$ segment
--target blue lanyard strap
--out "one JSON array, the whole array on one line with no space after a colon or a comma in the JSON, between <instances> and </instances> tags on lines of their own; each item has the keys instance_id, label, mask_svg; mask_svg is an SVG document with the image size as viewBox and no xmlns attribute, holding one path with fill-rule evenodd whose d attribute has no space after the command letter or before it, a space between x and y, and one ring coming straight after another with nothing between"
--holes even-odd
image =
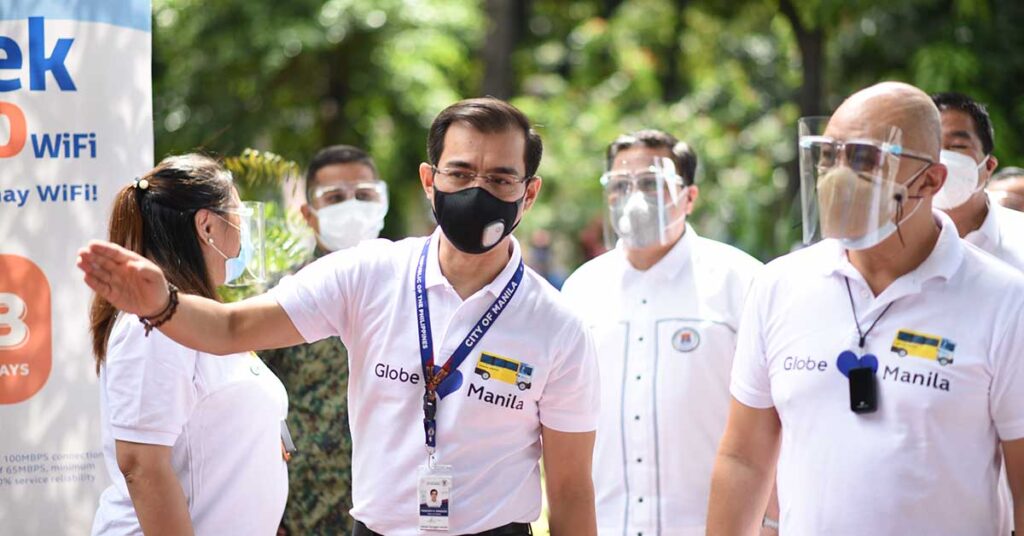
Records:
<instances>
[{"instance_id":1,"label":"blue lanyard strap","mask_svg":"<svg viewBox=\"0 0 1024 536\"><path fill-rule=\"evenodd\" d=\"M415 291L417 315L418 333L425 391L423 399L424 419L424 429L428 451L432 453L436 447L436 420L437 402L436 389L452 371L458 368L504 311L521 284L525 269L522 259L513 275L495 300L488 308L441 368L435 373L435 367L432 334L429 313L429 305L425 281L425 274L431 239L427 238L423 248L417 266L415 277Z\"/></svg>"}]
</instances>

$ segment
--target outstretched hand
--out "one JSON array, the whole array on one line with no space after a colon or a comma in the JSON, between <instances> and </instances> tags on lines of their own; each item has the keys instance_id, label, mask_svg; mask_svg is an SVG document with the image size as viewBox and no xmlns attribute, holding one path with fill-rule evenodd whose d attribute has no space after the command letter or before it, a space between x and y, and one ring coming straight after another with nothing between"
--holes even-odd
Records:
<instances>
[{"instance_id":1,"label":"outstretched hand","mask_svg":"<svg viewBox=\"0 0 1024 536\"><path fill-rule=\"evenodd\" d=\"M162 270L155 264L141 255L110 242L94 240L78 251L77 267L85 273L84 282L101 297L122 311L144 317L152 317L163 311L169 300L168 284Z\"/></svg>"}]
</instances>

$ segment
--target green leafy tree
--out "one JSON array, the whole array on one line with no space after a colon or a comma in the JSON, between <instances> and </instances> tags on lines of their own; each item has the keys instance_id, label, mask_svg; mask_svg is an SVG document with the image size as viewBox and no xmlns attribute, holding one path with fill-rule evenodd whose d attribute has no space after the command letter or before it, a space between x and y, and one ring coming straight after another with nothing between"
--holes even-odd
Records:
<instances>
[{"instance_id":1,"label":"green leafy tree","mask_svg":"<svg viewBox=\"0 0 1024 536\"><path fill-rule=\"evenodd\" d=\"M481 65L474 54L485 34L481 9L472 1L408 0L296 0L285 2L154 0L154 106L158 155L201 149L220 154L239 154L245 147L270 150L303 166L318 148L343 142L366 148L376 158L380 172L391 187L392 216L386 221L385 236L398 236L422 231L428 223L421 195L414 188L417 164L425 158L426 129L433 116L446 105L476 90Z\"/></svg>"},{"instance_id":2,"label":"green leafy tree","mask_svg":"<svg viewBox=\"0 0 1024 536\"><path fill-rule=\"evenodd\" d=\"M997 157L1005 164L1020 164L1024 151L1024 97L1013 90L1024 75L1023 3L1015 0L664 0L296 0L289 2L154 0L154 96L158 155L201 148L220 154L239 154L248 146L303 164L318 147L347 142L369 149L391 187L392 208L383 234L394 237L427 231L430 212L416 183L416 165L425 158L426 129L435 113L457 99L488 93L509 98L529 113L545 139L544 195L519 234L526 237L538 227L550 230L564 247L563 263L570 268L582 260L576 237L604 210L599 183L605 145L621 132L647 127L662 128L692 143L700 157L701 198L692 220L702 234L732 243L766 260L787 251L799 240L795 126L799 116L830 112L852 91L885 79L904 80L929 91L962 90L988 103L997 131Z\"/></svg>"}]
</instances>

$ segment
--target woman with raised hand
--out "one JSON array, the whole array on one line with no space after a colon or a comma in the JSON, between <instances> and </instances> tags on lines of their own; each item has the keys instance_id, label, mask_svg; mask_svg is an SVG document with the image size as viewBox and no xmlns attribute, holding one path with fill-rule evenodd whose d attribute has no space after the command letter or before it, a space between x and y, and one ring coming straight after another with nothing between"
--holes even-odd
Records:
<instances>
[{"instance_id":1,"label":"woman with raised hand","mask_svg":"<svg viewBox=\"0 0 1024 536\"><path fill-rule=\"evenodd\" d=\"M153 328L172 315L178 301L173 298L164 310L146 318L117 311L108 301L96 296L91 311L92 342L100 380L104 459L113 484L103 492L92 530L93 535L162 534L273 534L277 529L287 498L287 467L282 442L282 422L287 412L287 395L281 383L254 353L214 356L177 344ZM193 154L166 158L150 172L126 186L117 195L110 220L109 240L150 260L162 269L173 290L217 299L216 287L246 275L255 246L251 229L258 214L240 201L230 173L209 157Z\"/></svg>"}]
</instances>

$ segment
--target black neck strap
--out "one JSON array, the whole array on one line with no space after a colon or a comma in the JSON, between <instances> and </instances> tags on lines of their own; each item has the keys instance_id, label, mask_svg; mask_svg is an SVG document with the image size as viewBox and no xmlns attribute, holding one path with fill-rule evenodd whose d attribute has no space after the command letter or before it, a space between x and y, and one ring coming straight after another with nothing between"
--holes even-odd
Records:
<instances>
[{"instance_id":1,"label":"black neck strap","mask_svg":"<svg viewBox=\"0 0 1024 536\"><path fill-rule=\"evenodd\" d=\"M849 301L853 318L856 326L859 338L859 348L863 349L865 346L867 337L884 315L885 315L895 302L890 302L869 327L866 332L862 332L859 322L855 306L849 279L844 276L844 279L848 293Z\"/></svg>"}]
</instances>

